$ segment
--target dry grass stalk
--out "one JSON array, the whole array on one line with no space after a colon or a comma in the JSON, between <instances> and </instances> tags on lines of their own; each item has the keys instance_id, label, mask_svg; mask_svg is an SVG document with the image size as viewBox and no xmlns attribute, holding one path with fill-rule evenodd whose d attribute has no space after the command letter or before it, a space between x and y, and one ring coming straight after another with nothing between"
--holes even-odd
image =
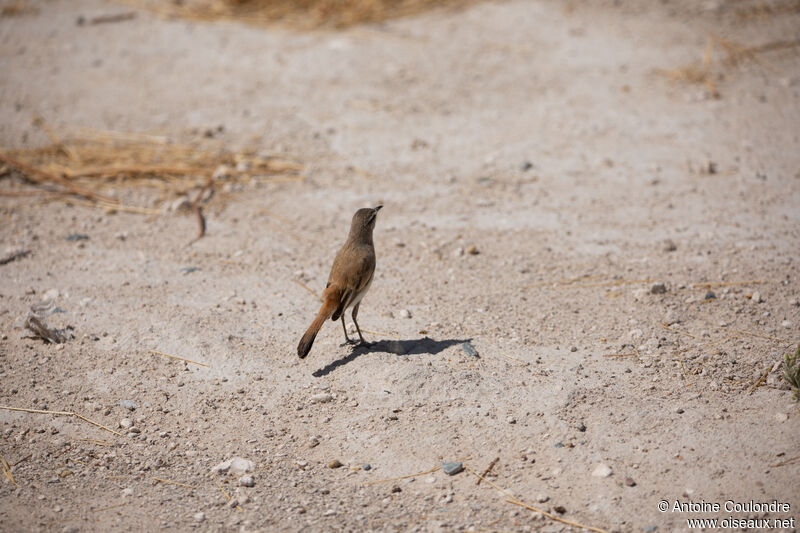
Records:
<instances>
[{"instance_id":1,"label":"dry grass stalk","mask_svg":"<svg viewBox=\"0 0 800 533\"><path fill-rule=\"evenodd\" d=\"M2 469L3 474L7 477L12 484L16 486L19 486L14 477L10 466L1 453L0 456L0 469Z\"/></svg>"},{"instance_id":2,"label":"dry grass stalk","mask_svg":"<svg viewBox=\"0 0 800 533\"><path fill-rule=\"evenodd\" d=\"M553 520L561 522L579 528L597 532L598 533L607 533L606 530L586 525L557 516L515 499L508 498L506 501L512 504L524 507L532 511L537 512Z\"/></svg>"},{"instance_id":3,"label":"dry grass stalk","mask_svg":"<svg viewBox=\"0 0 800 533\"><path fill-rule=\"evenodd\" d=\"M783 466L790 463L800 459L800 455L798 455L775 464L769 465L772 467L776 467Z\"/></svg>"},{"instance_id":4,"label":"dry grass stalk","mask_svg":"<svg viewBox=\"0 0 800 533\"><path fill-rule=\"evenodd\" d=\"M426 471L396 477L383 479L379 480L375 480L363 483L362 486L367 486L386 482L400 480L432 473L440 469L442 465L438 465Z\"/></svg>"},{"instance_id":5,"label":"dry grass stalk","mask_svg":"<svg viewBox=\"0 0 800 533\"><path fill-rule=\"evenodd\" d=\"M580 528L585 529L599 533L607 533L606 530L589 526L583 524L559 517L548 512L529 505L514 498L510 492L487 479L468 466L464 465L466 469L481 480L486 482L505 496L507 502L524 507L528 509L539 513L553 520L557 521Z\"/></svg>"},{"instance_id":6,"label":"dry grass stalk","mask_svg":"<svg viewBox=\"0 0 800 533\"><path fill-rule=\"evenodd\" d=\"M667 323L661 323L662 327L667 330L672 332L691 337L692 338L697 338L696 336L690 333L670 327Z\"/></svg>"},{"instance_id":7,"label":"dry grass stalk","mask_svg":"<svg viewBox=\"0 0 800 533\"><path fill-rule=\"evenodd\" d=\"M635 352L631 352L629 353L616 353L604 354L604 357L627 357L636 356L639 354Z\"/></svg>"},{"instance_id":8,"label":"dry grass stalk","mask_svg":"<svg viewBox=\"0 0 800 533\"><path fill-rule=\"evenodd\" d=\"M185 358L178 356L166 353L153 349L148 352L155 354L167 357L202 366L206 367L210 367L210 365Z\"/></svg>"},{"instance_id":9,"label":"dry grass stalk","mask_svg":"<svg viewBox=\"0 0 800 533\"><path fill-rule=\"evenodd\" d=\"M107 431L119 436L124 436L124 435L108 427L77 413L68 411L58 411L42 410L4 406L0 406L0 409L40 414L45 414L69 416L73 416Z\"/></svg>"},{"instance_id":10,"label":"dry grass stalk","mask_svg":"<svg viewBox=\"0 0 800 533\"><path fill-rule=\"evenodd\" d=\"M496 457L495 459L491 461L489 465L484 472L480 475L478 480L476 482L476 486L480 484L480 483L491 471L495 465L499 460L499 457Z\"/></svg>"},{"instance_id":11,"label":"dry grass stalk","mask_svg":"<svg viewBox=\"0 0 800 533\"><path fill-rule=\"evenodd\" d=\"M694 288L707 288L729 286L739 285L743 285L760 284L767 282L763 280L743 280L741 281L729 281L713 282L693 283L691 286Z\"/></svg>"},{"instance_id":12,"label":"dry grass stalk","mask_svg":"<svg viewBox=\"0 0 800 533\"><path fill-rule=\"evenodd\" d=\"M219 481L216 476L212 474L215 482L218 488L222 493L225 496L226 500L230 501L231 497L229 493L224 489ZM234 507L239 511L243 511L243 508L238 504Z\"/></svg>"},{"instance_id":13,"label":"dry grass stalk","mask_svg":"<svg viewBox=\"0 0 800 533\"><path fill-rule=\"evenodd\" d=\"M275 0L190 0L179 3L150 0L124 0L126 4L148 9L166 17L180 17L198 20L212 21L217 20L233 20L255 25L267 25L276 23L302 29L310 29L324 27L341 28L363 23L376 22L397 17L410 15L434 8L466 6L475 0Z\"/></svg>"},{"instance_id":14,"label":"dry grass stalk","mask_svg":"<svg viewBox=\"0 0 800 533\"><path fill-rule=\"evenodd\" d=\"M772 364L769 364L761 375L753 384L747 391L748 394L752 394L756 388L760 386L766 379L768 375L772 368Z\"/></svg>"},{"instance_id":15,"label":"dry grass stalk","mask_svg":"<svg viewBox=\"0 0 800 533\"><path fill-rule=\"evenodd\" d=\"M198 487L191 485L187 484L166 479L158 477L153 477L151 478L155 481L173 485L180 486L192 489L196 489Z\"/></svg>"},{"instance_id":16,"label":"dry grass stalk","mask_svg":"<svg viewBox=\"0 0 800 533\"><path fill-rule=\"evenodd\" d=\"M570 288L581 288L598 287L615 286L642 283L650 283L657 280L650 278L643 279L627 280L623 279L592 283L561 285L557 287Z\"/></svg>"}]
</instances>

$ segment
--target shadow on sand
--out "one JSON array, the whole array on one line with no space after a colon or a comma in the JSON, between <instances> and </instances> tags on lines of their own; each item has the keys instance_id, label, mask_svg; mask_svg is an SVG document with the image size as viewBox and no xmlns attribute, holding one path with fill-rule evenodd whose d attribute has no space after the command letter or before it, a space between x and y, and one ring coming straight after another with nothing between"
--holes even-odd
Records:
<instances>
[{"instance_id":1,"label":"shadow on sand","mask_svg":"<svg viewBox=\"0 0 800 533\"><path fill-rule=\"evenodd\" d=\"M426 336L418 339L400 340L383 340L364 346L356 346L349 355L334 361L312 373L313 377L321 377L329 374L336 369L351 362L357 358L368 353L379 352L389 353L397 355L418 355L425 354L434 355L439 353L451 346L468 342L472 339L460 339L434 340Z\"/></svg>"}]
</instances>

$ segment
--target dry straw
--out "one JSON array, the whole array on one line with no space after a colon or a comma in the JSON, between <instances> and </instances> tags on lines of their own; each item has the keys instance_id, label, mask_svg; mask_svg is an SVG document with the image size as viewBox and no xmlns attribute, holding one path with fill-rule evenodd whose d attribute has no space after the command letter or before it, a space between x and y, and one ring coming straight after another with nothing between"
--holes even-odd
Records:
<instances>
[{"instance_id":1,"label":"dry straw","mask_svg":"<svg viewBox=\"0 0 800 533\"><path fill-rule=\"evenodd\" d=\"M114 434L120 436L125 436L120 433L106 426L75 412L67 411L58 411L42 410L4 406L0 406L0 409L6 410L40 414L45 414L67 416L73 416Z\"/></svg>"},{"instance_id":2,"label":"dry straw","mask_svg":"<svg viewBox=\"0 0 800 533\"><path fill-rule=\"evenodd\" d=\"M325 28L340 28L368 22L375 22L416 13L435 8L466 6L475 0L350 0L344 1L328 0L188 0L181 2L164 2L160 0L122 0L128 5L145 8L167 17L180 17L206 21L225 20L233 20L255 25L279 24L301 29Z\"/></svg>"}]
</instances>

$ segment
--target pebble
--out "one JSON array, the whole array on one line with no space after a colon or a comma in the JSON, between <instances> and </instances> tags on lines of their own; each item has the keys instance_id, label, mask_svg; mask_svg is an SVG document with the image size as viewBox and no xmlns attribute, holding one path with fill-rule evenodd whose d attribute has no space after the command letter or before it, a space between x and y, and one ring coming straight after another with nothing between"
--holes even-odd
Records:
<instances>
[{"instance_id":1,"label":"pebble","mask_svg":"<svg viewBox=\"0 0 800 533\"><path fill-rule=\"evenodd\" d=\"M458 248L454 249L453 254L454 257L459 257L463 256L465 251L463 247L456 247Z\"/></svg>"},{"instance_id":2,"label":"pebble","mask_svg":"<svg viewBox=\"0 0 800 533\"><path fill-rule=\"evenodd\" d=\"M89 235L81 233L71 233L73 234L69 234L66 238L67 241L76 241L89 240Z\"/></svg>"},{"instance_id":3,"label":"pebble","mask_svg":"<svg viewBox=\"0 0 800 533\"><path fill-rule=\"evenodd\" d=\"M212 175L212 179L217 180L230 178L232 176L232 172L230 167L224 164L218 166L214 171Z\"/></svg>"},{"instance_id":4,"label":"pebble","mask_svg":"<svg viewBox=\"0 0 800 533\"><path fill-rule=\"evenodd\" d=\"M198 512L193 515L194 520L197 522L201 522L205 521L206 517L205 513L201 512Z\"/></svg>"},{"instance_id":5,"label":"pebble","mask_svg":"<svg viewBox=\"0 0 800 533\"><path fill-rule=\"evenodd\" d=\"M188 267L183 267L179 270L182 274L187 275L193 272L200 271L199 267L190 266Z\"/></svg>"},{"instance_id":6,"label":"pebble","mask_svg":"<svg viewBox=\"0 0 800 533\"><path fill-rule=\"evenodd\" d=\"M463 464L460 462L442 462L441 465L444 472L448 475L454 475L460 473L463 469Z\"/></svg>"},{"instance_id":7,"label":"pebble","mask_svg":"<svg viewBox=\"0 0 800 533\"><path fill-rule=\"evenodd\" d=\"M401 318L408 319L412 317L411 312L407 309L401 309L398 313L399 317Z\"/></svg>"},{"instance_id":8,"label":"pebble","mask_svg":"<svg viewBox=\"0 0 800 533\"><path fill-rule=\"evenodd\" d=\"M247 487L252 487L256 484L252 475L245 475L240 477L238 481L239 481L240 486Z\"/></svg>"},{"instance_id":9,"label":"pebble","mask_svg":"<svg viewBox=\"0 0 800 533\"><path fill-rule=\"evenodd\" d=\"M601 463L594 469L591 475L594 477L600 477L602 478L611 476L612 470L608 465Z\"/></svg>"},{"instance_id":10,"label":"pebble","mask_svg":"<svg viewBox=\"0 0 800 533\"><path fill-rule=\"evenodd\" d=\"M124 418L120 420L119 425L121 428L128 429L132 427L133 427L133 421L129 418Z\"/></svg>"},{"instance_id":11,"label":"pebble","mask_svg":"<svg viewBox=\"0 0 800 533\"><path fill-rule=\"evenodd\" d=\"M544 503L548 501L549 500L549 496L547 494L541 493L539 494L538 494L536 498L538 503Z\"/></svg>"},{"instance_id":12,"label":"pebble","mask_svg":"<svg viewBox=\"0 0 800 533\"><path fill-rule=\"evenodd\" d=\"M235 457L219 464L212 468L212 472L219 473L223 473L242 474L254 470L255 465L252 461L239 457Z\"/></svg>"},{"instance_id":13,"label":"pebble","mask_svg":"<svg viewBox=\"0 0 800 533\"><path fill-rule=\"evenodd\" d=\"M677 246L675 242L670 239L667 239L664 243L663 250L666 252L672 252L677 250Z\"/></svg>"},{"instance_id":14,"label":"pebble","mask_svg":"<svg viewBox=\"0 0 800 533\"><path fill-rule=\"evenodd\" d=\"M677 414L683 414L685 412L683 408L677 408L676 411Z\"/></svg>"},{"instance_id":15,"label":"pebble","mask_svg":"<svg viewBox=\"0 0 800 533\"><path fill-rule=\"evenodd\" d=\"M466 253L470 254L471 255L477 255L480 253L476 246L474 244L472 245L468 245L466 248Z\"/></svg>"},{"instance_id":16,"label":"pebble","mask_svg":"<svg viewBox=\"0 0 800 533\"><path fill-rule=\"evenodd\" d=\"M776 413L774 417L776 421L780 422L784 422L788 420L788 415L785 413L778 412L780 413Z\"/></svg>"},{"instance_id":17,"label":"pebble","mask_svg":"<svg viewBox=\"0 0 800 533\"><path fill-rule=\"evenodd\" d=\"M506 421L510 424L516 424L517 420L512 416L508 416Z\"/></svg>"},{"instance_id":18,"label":"pebble","mask_svg":"<svg viewBox=\"0 0 800 533\"><path fill-rule=\"evenodd\" d=\"M334 459L327 464L328 468L334 469L343 466L341 462L337 459Z\"/></svg>"},{"instance_id":19,"label":"pebble","mask_svg":"<svg viewBox=\"0 0 800 533\"><path fill-rule=\"evenodd\" d=\"M134 492L132 488L129 487L122 490L122 495L125 496L132 496Z\"/></svg>"},{"instance_id":20,"label":"pebble","mask_svg":"<svg viewBox=\"0 0 800 533\"><path fill-rule=\"evenodd\" d=\"M708 291L705 295L704 299L706 300L715 299L717 298L715 293L712 291Z\"/></svg>"},{"instance_id":21,"label":"pebble","mask_svg":"<svg viewBox=\"0 0 800 533\"><path fill-rule=\"evenodd\" d=\"M629 487L633 487L636 486L636 482L630 477L626 477L624 481L625 485Z\"/></svg>"},{"instance_id":22,"label":"pebble","mask_svg":"<svg viewBox=\"0 0 800 533\"><path fill-rule=\"evenodd\" d=\"M370 464L363 464L361 468L366 471L368 471L372 468Z\"/></svg>"},{"instance_id":23,"label":"pebble","mask_svg":"<svg viewBox=\"0 0 800 533\"><path fill-rule=\"evenodd\" d=\"M329 509L324 512L324 516L333 516L337 514L335 510L331 509Z\"/></svg>"},{"instance_id":24,"label":"pebble","mask_svg":"<svg viewBox=\"0 0 800 533\"><path fill-rule=\"evenodd\" d=\"M133 400L121 400L119 404L121 406L131 411L135 410L137 407L137 403Z\"/></svg>"},{"instance_id":25,"label":"pebble","mask_svg":"<svg viewBox=\"0 0 800 533\"><path fill-rule=\"evenodd\" d=\"M647 533L651 533L655 532L658 528L658 526L656 525L649 525L645 527L644 530Z\"/></svg>"},{"instance_id":26,"label":"pebble","mask_svg":"<svg viewBox=\"0 0 800 533\"><path fill-rule=\"evenodd\" d=\"M667 290L665 283L657 283L653 285L652 284L650 291L653 294L664 294L668 291Z\"/></svg>"},{"instance_id":27,"label":"pebble","mask_svg":"<svg viewBox=\"0 0 800 533\"><path fill-rule=\"evenodd\" d=\"M311 401L315 403L325 403L330 402L333 398L332 394L326 392L316 394L311 397Z\"/></svg>"},{"instance_id":28,"label":"pebble","mask_svg":"<svg viewBox=\"0 0 800 533\"><path fill-rule=\"evenodd\" d=\"M311 437L310 439L309 437L308 446L309 448L313 448L319 445L319 441L317 437Z\"/></svg>"},{"instance_id":29,"label":"pebble","mask_svg":"<svg viewBox=\"0 0 800 533\"><path fill-rule=\"evenodd\" d=\"M558 505L560 506L556 506L552 509L557 513L560 514L564 514L567 512L566 507Z\"/></svg>"},{"instance_id":30,"label":"pebble","mask_svg":"<svg viewBox=\"0 0 800 533\"><path fill-rule=\"evenodd\" d=\"M752 293L751 297L751 301L754 303L759 303L763 301L761 296L759 292L757 291L756 291Z\"/></svg>"},{"instance_id":31,"label":"pebble","mask_svg":"<svg viewBox=\"0 0 800 533\"><path fill-rule=\"evenodd\" d=\"M524 161L520 166L520 170L524 172L533 168L533 164L529 161Z\"/></svg>"},{"instance_id":32,"label":"pebble","mask_svg":"<svg viewBox=\"0 0 800 533\"><path fill-rule=\"evenodd\" d=\"M69 525L67 526L66 526L62 529L62 533L77 533L80 531L77 525Z\"/></svg>"},{"instance_id":33,"label":"pebble","mask_svg":"<svg viewBox=\"0 0 800 533\"><path fill-rule=\"evenodd\" d=\"M462 349L467 355L475 357L479 357L479 353L478 352L470 342L464 342L461 346Z\"/></svg>"},{"instance_id":34,"label":"pebble","mask_svg":"<svg viewBox=\"0 0 800 533\"><path fill-rule=\"evenodd\" d=\"M790 328L792 324L790 321L786 320L785 320L781 322L782 327L786 328Z\"/></svg>"},{"instance_id":35,"label":"pebble","mask_svg":"<svg viewBox=\"0 0 800 533\"><path fill-rule=\"evenodd\" d=\"M583 421L579 421L576 425L576 429L580 432L584 432L586 431L586 427L584 422Z\"/></svg>"}]
</instances>

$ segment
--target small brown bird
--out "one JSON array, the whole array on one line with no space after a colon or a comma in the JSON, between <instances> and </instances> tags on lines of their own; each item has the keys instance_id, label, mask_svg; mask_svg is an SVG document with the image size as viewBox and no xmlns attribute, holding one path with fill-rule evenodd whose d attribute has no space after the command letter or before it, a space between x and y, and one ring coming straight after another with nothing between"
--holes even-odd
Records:
<instances>
[{"instance_id":1,"label":"small brown bird","mask_svg":"<svg viewBox=\"0 0 800 533\"><path fill-rule=\"evenodd\" d=\"M376 261L373 239L373 231L377 214L382 205L372 208L361 208L353 216L349 234L345 243L336 255L323 296L323 304L318 314L299 342L297 351L300 358L305 358L309 352L316 336L325 321L330 318L334 321L341 319L347 344L352 342L347 333L344 314L347 309L352 306L352 316L362 345L366 343L356 320L361 300L369 289L373 278Z\"/></svg>"}]
</instances>

